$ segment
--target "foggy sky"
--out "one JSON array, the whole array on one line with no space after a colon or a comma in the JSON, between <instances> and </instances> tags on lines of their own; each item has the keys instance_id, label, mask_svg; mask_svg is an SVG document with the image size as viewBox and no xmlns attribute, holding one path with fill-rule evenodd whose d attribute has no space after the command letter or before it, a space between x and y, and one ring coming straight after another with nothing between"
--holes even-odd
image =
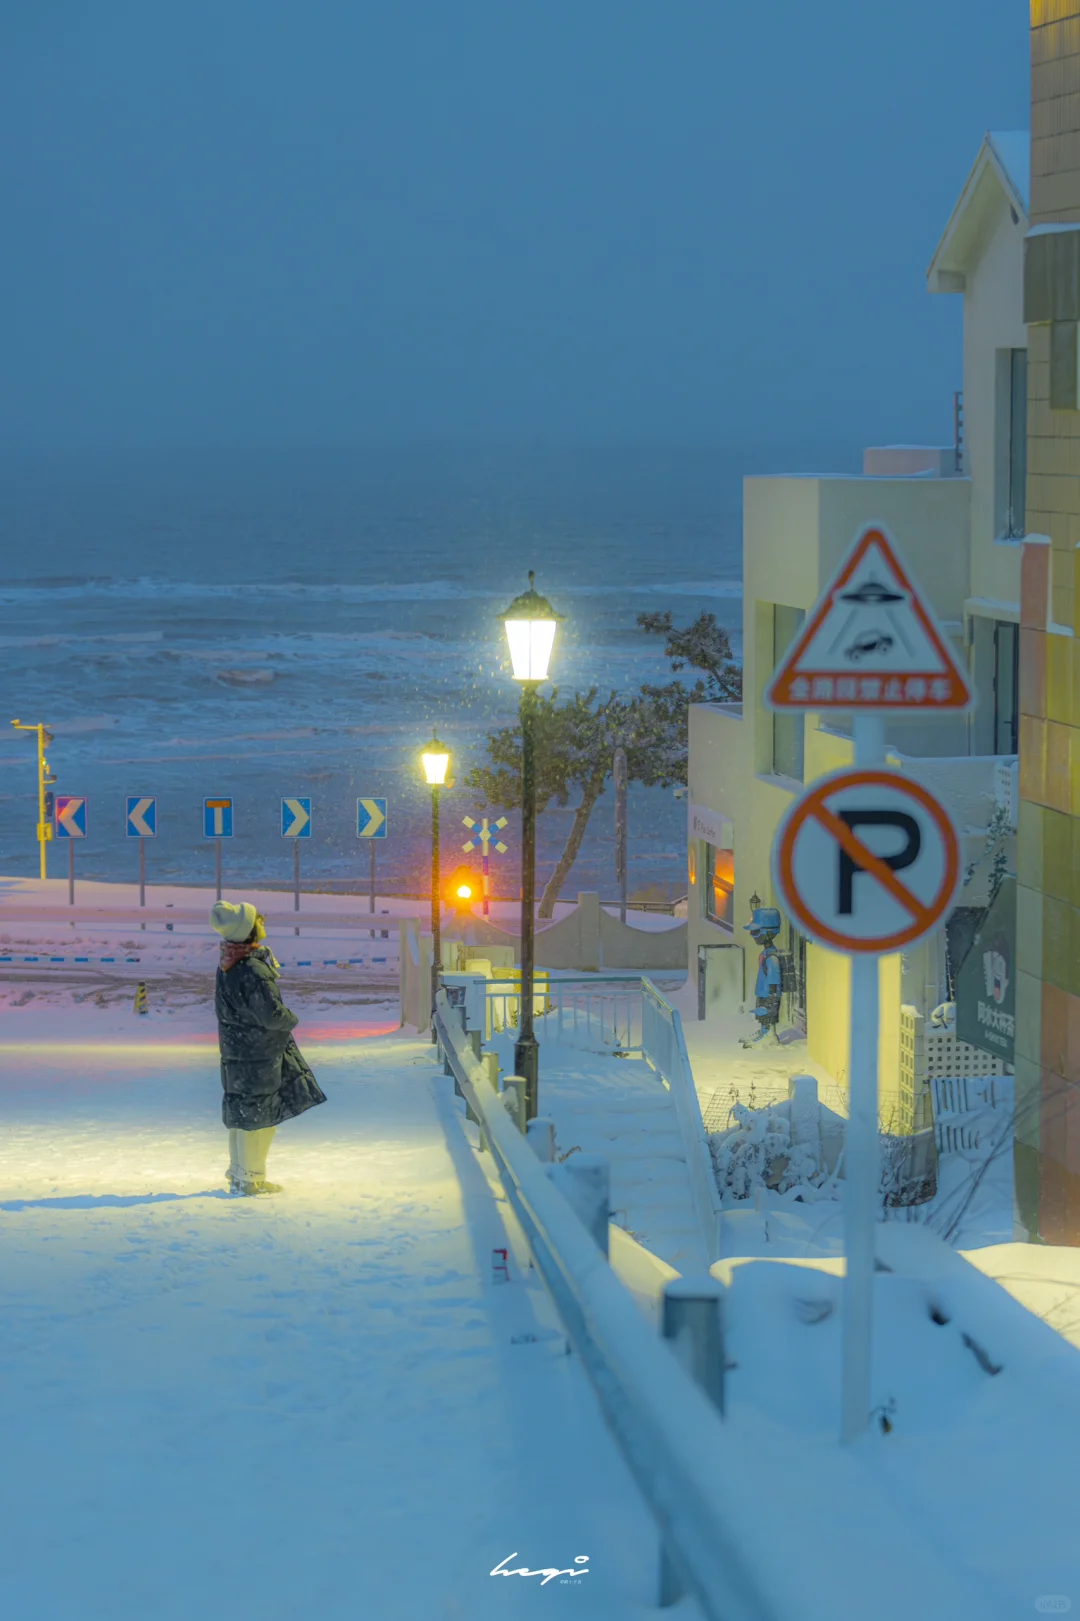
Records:
<instances>
[{"instance_id":1,"label":"foggy sky","mask_svg":"<svg viewBox=\"0 0 1080 1621\"><path fill-rule=\"evenodd\" d=\"M735 446L804 437L808 422L863 443L951 436L951 391L960 384L960 300L926 293L925 269L986 129L1028 125L1027 7L1018 0L771 0L171 0L10 0L0 15L0 285L5 331L0 379L0 440L10 448L162 442L307 441L451 434L718 439Z\"/></svg>"}]
</instances>

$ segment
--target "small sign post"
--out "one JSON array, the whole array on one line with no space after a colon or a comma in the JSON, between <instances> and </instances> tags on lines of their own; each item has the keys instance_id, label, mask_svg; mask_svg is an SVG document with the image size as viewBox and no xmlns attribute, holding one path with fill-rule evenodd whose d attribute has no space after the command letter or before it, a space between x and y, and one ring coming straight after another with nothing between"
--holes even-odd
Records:
<instances>
[{"instance_id":1,"label":"small sign post","mask_svg":"<svg viewBox=\"0 0 1080 1621\"><path fill-rule=\"evenodd\" d=\"M68 843L68 904L74 907L75 895L75 841L87 838L88 829L87 814L87 801L86 796L56 795L54 805L56 837L66 839Z\"/></svg>"},{"instance_id":2,"label":"small sign post","mask_svg":"<svg viewBox=\"0 0 1080 1621\"><path fill-rule=\"evenodd\" d=\"M294 911L298 912L300 907L300 840L311 836L312 830L311 798L283 798L281 802L281 835L292 841L293 855ZM297 936L300 932L298 927L293 931Z\"/></svg>"},{"instance_id":3,"label":"small sign post","mask_svg":"<svg viewBox=\"0 0 1080 1621\"><path fill-rule=\"evenodd\" d=\"M139 907L145 907L145 840L156 836L156 797L127 796L126 803L125 830L126 837L138 839L139 861ZM145 923L140 926L145 931Z\"/></svg>"},{"instance_id":4,"label":"small sign post","mask_svg":"<svg viewBox=\"0 0 1080 1621\"><path fill-rule=\"evenodd\" d=\"M507 852L508 846L499 840L498 833L509 824L504 816L490 825L487 817L481 818L479 826L473 818L466 816L463 820L463 825L468 829L478 829L462 846L463 851L468 852L480 847L482 854L482 912L486 918L489 914L490 885L489 880L490 866L489 862L491 845L500 854Z\"/></svg>"},{"instance_id":5,"label":"small sign post","mask_svg":"<svg viewBox=\"0 0 1080 1621\"><path fill-rule=\"evenodd\" d=\"M952 905L960 877L960 841L948 813L924 787L885 766L884 716L891 713L957 714L973 707L972 687L885 528L875 524L860 532L772 677L764 698L767 708L780 711L843 711L851 714L855 769L818 780L790 808L778 830L773 852L775 889L803 933L827 948L847 953L851 963L849 1110L845 1151L844 1242L846 1259L842 1335L842 1441L851 1442L864 1432L869 1418L874 1237L879 1189L878 1101L879 958L923 937L939 924Z\"/></svg>"},{"instance_id":6,"label":"small sign post","mask_svg":"<svg viewBox=\"0 0 1080 1621\"><path fill-rule=\"evenodd\" d=\"M204 837L216 839L216 898L220 901L222 892L222 839L233 836L233 803L231 798L204 799Z\"/></svg>"},{"instance_id":7,"label":"small sign post","mask_svg":"<svg viewBox=\"0 0 1080 1621\"><path fill-rule=\"evenodd\" d=\"M357 837L369 840L369 911L373 915L376 909L376 873L375 840L386 838L388 834L387 801L386 797L367 797L357 799ZM375 939L375 931L372 927L370 937Z\"/></svg>"}]
</instances>

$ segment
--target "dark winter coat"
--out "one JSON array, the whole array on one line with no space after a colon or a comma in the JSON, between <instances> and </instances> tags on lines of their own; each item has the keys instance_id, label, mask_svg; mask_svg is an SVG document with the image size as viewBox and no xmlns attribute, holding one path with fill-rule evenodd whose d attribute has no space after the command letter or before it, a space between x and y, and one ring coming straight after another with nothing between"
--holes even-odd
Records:
<instances>
[{"instance_id":1,"label":"dark winter coat","mask_svg":"<svg viewBox=\"0 0 1080 1621\"><path fill-rule=\"evenodd\" d=\"M223 1096L222 1117L226 1127L253 1130L275 1126L327 1100L291 1035L299 1019L284 1006L278 987L276 970L268 952L257 947L227 969L220 965L216 974L215 1009L218 1021Z\"/></svg>"}]
</instances>

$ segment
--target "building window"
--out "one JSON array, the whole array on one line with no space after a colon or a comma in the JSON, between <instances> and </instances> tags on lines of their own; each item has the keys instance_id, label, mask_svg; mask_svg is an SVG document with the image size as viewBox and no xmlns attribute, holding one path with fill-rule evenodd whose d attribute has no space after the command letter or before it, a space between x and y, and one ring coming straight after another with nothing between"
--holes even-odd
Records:
<instances>
[{"instance_id":1,"label":"building window","mask_svg":"<svg viewBox=\"0 0 1080 1621\"><path fill-rule=\"evenodd\" d=\"M773 746L772 773L802 782L804 774L804 722L801 713L774 713L773 718ZM805 610L777 604L773 610L773 668L775 669L797 635L805 620Z\"/></svg>"},{"instance_id":2,"label":"building window","mask_svg":"<svg viewBox=\"0 0 1080 1621\"><path fill-rule=\"evenodd\" d=\"M1015 623L996 621L994 627L994 666L993 689L994 717L994 739L993 750L994 754L1015 755L1018 750L1019 627Z\"/></svg>"},{"instance_id":3,"label":"building window","mask_svg":"<svg viewBox=\"0 0 1080 1621\"><path fill-rule=\"evenodd\" d=\"M996 533L1001 539L1021 539L1025 532L1027 433L1027 349L1006 349L997 351L997 450L995 476L996 496Z\"/></svg>"},{"instance_id":4,"label":"building window","mask_svg":"<svg viewBox=\"0 0 1080 1621\"><path fill-rule=\"evenodd\" d=\"M709 921L733 928L734 871L734 852L729 849L719 849L706 842L705 849L706 861L704 897L705 915Z\"/></svg>"}]
</instances>

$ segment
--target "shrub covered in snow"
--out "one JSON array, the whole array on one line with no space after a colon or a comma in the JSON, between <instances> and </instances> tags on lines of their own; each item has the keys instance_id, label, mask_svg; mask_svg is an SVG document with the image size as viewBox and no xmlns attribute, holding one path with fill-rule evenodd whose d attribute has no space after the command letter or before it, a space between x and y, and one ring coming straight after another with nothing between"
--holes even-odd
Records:
<instances>
[{"instance_id":1,"label":"shrub covered in snow","mask_svg":"<svg viewBox=\"0 0 1080 1621\"><path fill-rule=\"evenodd\" d=\"M752 1198L756 1188L763 1187L809 1202L835 1196L835 1178L825 1166L819 1146L809 1141L793 1141L789 1100L759 1110L736 1102L731 1111L735 1123L729 1130L709 1137L720 1192L738 1200Z\"/></svg>"}]
</instances>

